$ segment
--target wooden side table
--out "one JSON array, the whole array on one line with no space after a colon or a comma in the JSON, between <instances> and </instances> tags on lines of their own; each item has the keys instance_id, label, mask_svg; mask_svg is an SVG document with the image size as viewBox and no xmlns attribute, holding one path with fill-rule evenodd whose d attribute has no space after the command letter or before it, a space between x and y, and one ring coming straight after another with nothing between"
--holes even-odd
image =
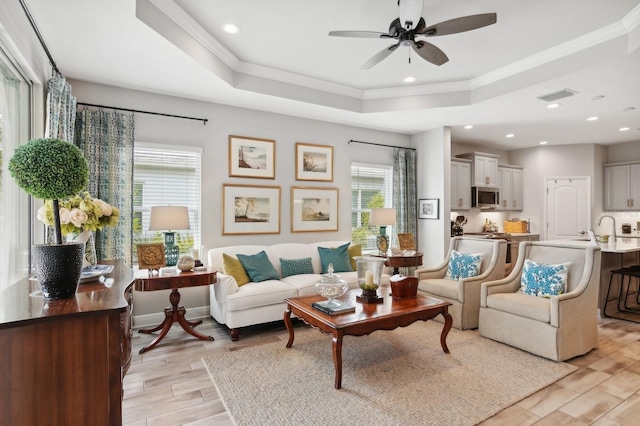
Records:
<instances>
[{"instance_id":1,"label":"wooden side table","mask_svg":"<svg viewBox=\"0 0 640 426\"><path fill-rule=\"evenodd\" d=\"M385 266L389 267L393 267L393 275L399 274L399 267L417 267L422 265L422 261L423 253L415 253L414 255L408 256L387 256L386 259Z\"/></svg>"},{"instance_id":2,"label":"wooden side table","mask_svg":"<svg viewBox=\"0 0 640 426\"><path fill-rule=\"evenodd\" d=\"M202 321L189 321L185 318L186 310L183 306L179 306L181 296L178 289L183 288L214 284L216 281L216 271L205 270L207 271L181 272L175 275L144 277L136 277L135 290L140 291L151 291L171 289L169 299L172 306L164 309L165 317L162 323L155 327L148 329L139 330L139 333L149 334L161 330L157 338L150 344L139 351L140 355L154 348L166 335L170 329L173 323L177 321L186 332L199 339L213 341L213 337L204 335L194 330L194 327L202 323Z\"/></svg>"}]
</instances>

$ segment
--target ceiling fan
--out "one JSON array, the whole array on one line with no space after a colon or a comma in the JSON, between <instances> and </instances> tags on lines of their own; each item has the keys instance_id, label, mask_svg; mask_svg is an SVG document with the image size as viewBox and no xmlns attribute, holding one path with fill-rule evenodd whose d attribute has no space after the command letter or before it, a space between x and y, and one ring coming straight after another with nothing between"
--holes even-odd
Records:
<instances>
[{"instance_id":1,"label":"ceiling fan","mask_svg":"<svg viewBox=\"0 0 640 426\"><path fill-rule=\"evenodd\" d=\"M497 23L497 14L489 13L465 16L441 22L427 27L425 21L422 16L423 0L398 0L399 12L399 18L394 19L390 24L388 33L384 33L369 31L330 31L329 36L364 38L396 39L397 43L386 48L375 55L362 65L361 69L368 69L374 66L387 57L400 46L411 47L423 59L435 65L440 66L449 60L446 54L436 46L423 40L416 40L416 37L430 37L454 34L473 30Z\"/></svg>"}]
</instances>

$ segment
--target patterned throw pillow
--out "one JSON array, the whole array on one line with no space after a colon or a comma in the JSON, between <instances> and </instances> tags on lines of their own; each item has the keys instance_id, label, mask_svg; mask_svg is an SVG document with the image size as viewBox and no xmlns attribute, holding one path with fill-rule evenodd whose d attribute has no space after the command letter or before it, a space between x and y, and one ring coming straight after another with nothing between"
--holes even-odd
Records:
<instances>
[{"instance_id":1,"label":"patterned throw pillow","mask_svg":"<svg viewBox=\"0 0 640 426\"><path fill-rule=\"evenodd\" d=\"M223 252L223 273L231 276L235 279L238 286L241 286L251 281L250 280L240 260Z\"/></svg>"},{"instance_id":2,"label":"patterned throw pillow","mask_svg":"<svg viewBox=\"0 0 640 426\"><path fill-rule=\"evenodd\" d=\"M282 269L282 276L283 278L294 275L307 274L314 274L313 267L311 257L295 259L286 259L280 258L280 261Z\"/></svg>"},{"instance_id":3,"label":"patterned throw pillow","mask_svg":"<svg viewBox=\"0 0 640 426\"><path fill-rule=\"evenodd\" d=\"M474 277L479 275L483 255L482 253L472 254L463 253L452 250L448 267L445 278L456 280L464 278Z\"/></svg>"},{"instance_id":4,"label":"patterned throw pillow","mask_svg":"<svg viewBox=\"0 0 640 426\"><path fill-rule=\"evenodd\" d=\"M569 262L555 265L539 263L528 259L526 259L524 263L519 292L531 295L548 298L562 294L566 291L566 287L568 275Z\"/></svg>"},{"instance_id":5,"label":"patterned throw pillow","mask_svg":"<svg viewBox=\"0 0 640 426\"><path fill-rule=\"evenodd\" d=\"M277 280L281 278L278 273L271 263L264 251L262 251L254 255L245 255L239 254L237 255L244 268L252 282L259 282L272 279Z\"/></svg>"},{"instance_id":6,"label":"patterned throw pillow","mask_svg":"<svg viewBox=\"0 0 640 426\"><path fill-rule=\"evenodd\" d=\"M327 273L328 264L333 264L334 272L349 272L353 271L350 260L348 250L350 243L347 243L336 248L330 248L318 247L318 250L321 262L322 274Z\"/></svg>"}]
</instances>

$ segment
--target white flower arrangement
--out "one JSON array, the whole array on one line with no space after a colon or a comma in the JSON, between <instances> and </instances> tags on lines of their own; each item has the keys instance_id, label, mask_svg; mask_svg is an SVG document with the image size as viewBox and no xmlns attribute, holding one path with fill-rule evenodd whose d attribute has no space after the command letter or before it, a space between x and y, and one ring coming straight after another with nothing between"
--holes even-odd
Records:
<instances>
[{"instance_id":1,"label":"white flower arrangement","mask_svg":"<svg viewBox=\"0 0 640 426\"><path fill-rule=\"evenodd\" d=\"M90 194L86 191L67 200L60 200L59 205L60 219L62 235L73 234L78 234L86 230L94 232L101 229L105 226L114 226L118 224L120 212L119 209L111 205L100 199L92 198ZM44 205L38 210L37 219L52 227L54 223L53 205L52 200L46 200Z\"/></svg>"}]
</instances>

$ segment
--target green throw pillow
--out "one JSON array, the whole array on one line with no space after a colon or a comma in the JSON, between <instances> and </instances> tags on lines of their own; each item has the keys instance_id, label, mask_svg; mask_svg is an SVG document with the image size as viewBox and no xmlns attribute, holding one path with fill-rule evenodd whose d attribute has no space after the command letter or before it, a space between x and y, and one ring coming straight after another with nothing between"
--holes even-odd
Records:
<instances>
[{"instance_id":1,"label":"green throw pillow","mask_svg":"<svg viewBox=\"0 0 640 426\"><path fill-rule=\"evenodd\" d=\"M313 267L311 257L295 259L286 259L280 258L281 265L282 269L282 278L294 275L307 274L314 274Z\"/></svg>"},{"instance_id":2,"label":"green throw pillow","mask_svg":"<svg viewBox=\"0 0 640 426\"><path fill-rule=\"evenodd\" d=\"M269 260L265 252L262 251L254 255L247 255L237 254L238 257L249 277L254 282L259 282L272 279L276 280L280 279L280 276Z\"/></svg>"},{"instance_id":3,"label":"green throw pillow","mask_svg":"<svg viewBox=\"0 0 640 426\"><path fill-rule=\"evenodd\" d=\"M251 281L250 280L240 260L223 252L223 273L232 276L236 281L238 286L241 286Z\"/></svg>"},{"instance_id":4,"label":"green throw pillow","mask_svg":"<svg viewBox=\"0 0 640 426\"><path fill-rule=\"evenodd\" d=\"M351 265L351 262L348 250L350 243L348 243L336 248L330 248L318 247L319 254L321 262L322 274L327 273L328 264L333 264L334 272L350 272L354 270Z\"/></svg>"},{"instance_id":5,"label":"green throw pillow","mask_svg":"<svg viewBox=\"0 0 640 426\"><path fill-rule=\"evenodd\" d=\"M362 256L362 248L361 244L357 244L349 246L348 251L350 258L350 264L352 268L354 271L357 269L357 265L356 261L353 257Z\"/></svg>"}]
</instances>

